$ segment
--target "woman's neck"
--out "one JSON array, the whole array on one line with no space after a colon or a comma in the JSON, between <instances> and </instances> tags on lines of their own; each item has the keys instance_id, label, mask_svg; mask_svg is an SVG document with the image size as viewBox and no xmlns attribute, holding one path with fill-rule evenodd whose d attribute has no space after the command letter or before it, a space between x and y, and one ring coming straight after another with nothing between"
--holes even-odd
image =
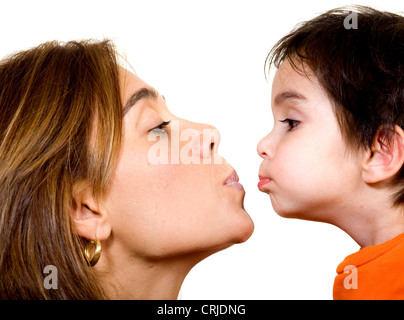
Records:
<instances>
[{"instance_id":1,"label":"woman's neck","mask_svg":"<svg viewBox=\"0 0 404 320\"><path fill-rule=\"evenodd\" d=\"M160 259L152 259L132 254L128 256L115 247L103 248L100 260L94 268L96 276L109 299L123 299L127 300L131 299L148 300L172 300L177 299L183 282L188 273L198 262L217 251L216 250L186 254L174 257L168 257Z\"/></svg>"},{"instance_id":2,"label":"woman's neck","mask_svg":"<svg viewBox=\"0 0 404 320\"><path fill-rule=\"evenodd\" d=\"M150 261L139 258L123 261L118 265L111 266L100 265L96 273L105 292L108 298L129 300L133 299L140 300L173 300L177 299L183 282L186 276L193 266L190 266L180 261L169 261L165 260L155 261Z\"/></svg>"}]
</instances>

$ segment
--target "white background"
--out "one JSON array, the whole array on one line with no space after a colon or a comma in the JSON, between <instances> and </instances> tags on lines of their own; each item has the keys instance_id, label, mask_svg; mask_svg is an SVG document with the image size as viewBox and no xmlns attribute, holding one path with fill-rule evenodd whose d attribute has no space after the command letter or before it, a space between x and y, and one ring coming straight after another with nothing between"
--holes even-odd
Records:
<instances>
[{"instance_id":1,"label":"white background","mask_svg":"<svg viewBox=\"0 0 404 320\"><path fill-rule=\"evenodd\" d=\"M111 38L125 55L140 77L165 95L170 110L182 118L212 124L220 130L222 138L219 151L236 169L246 190L245 207L255 222L255 231L250 240L209 257L195 267L184 281L181 294L181 299L332 299L332 288L336 268L345 256L359 250L358 245L345 233L333 226L318 223L280 218L272 209L268 195L258 192L258 169L261 161L256 152L257 142L271 130L273 123L270 108L270 83L264 79L264 61L271 47L299 22L310 19L326 10L351 3L337 0L331 1L246 1L206 1L119 1L19 1L13 0L0 2L0 57L51 40L72 40L88 38ZM404 5L395 0L356 1L356 3L394 12L404 11Z\"/></svg>"}]
</instances>

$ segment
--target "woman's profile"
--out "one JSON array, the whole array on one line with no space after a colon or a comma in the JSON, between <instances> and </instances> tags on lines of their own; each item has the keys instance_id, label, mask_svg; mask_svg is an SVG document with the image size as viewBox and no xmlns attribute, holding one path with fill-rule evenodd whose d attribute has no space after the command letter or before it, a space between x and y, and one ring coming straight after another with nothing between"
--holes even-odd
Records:
<instances>
[{"instance_id":1,"label":"woman's profile","mask_svg":"<svg viewBox=\"0 0 404 320\"><path fill-rule=\"evenodd\" d=\"M48 42L31 49L15 53L0 61L0 299L176 299L184 278L193 266L211 254L248 239L253 231L253 222L243 208L244 191L233 168L218 155L219 133L215 128L179 118L171 113L160 93L118 63L118 56L112 41L88 41ZM50 269L58 274L50 285L45 281Z\"/></svg>"}]
</instances>

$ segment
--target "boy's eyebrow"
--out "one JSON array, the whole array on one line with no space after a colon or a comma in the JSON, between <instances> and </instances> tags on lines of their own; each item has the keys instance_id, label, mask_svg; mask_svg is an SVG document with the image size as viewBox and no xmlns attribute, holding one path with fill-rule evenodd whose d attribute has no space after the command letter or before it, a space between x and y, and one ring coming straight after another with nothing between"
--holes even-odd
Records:
<instances>
[{"instance_id":1,"label":"boy's eyebrow","mask_svg":"<svg viewBox=\"0 0 404 320\"><path fill-rule=\"evenodd\" d=\"M278 94L275 98L274 100L275 104L279 104L278 105L282 103L286 100L293 100L295 99L306 100L306 97L300 93L297 92L293 90L289 90Z\"/></svg>"}]
</instances>

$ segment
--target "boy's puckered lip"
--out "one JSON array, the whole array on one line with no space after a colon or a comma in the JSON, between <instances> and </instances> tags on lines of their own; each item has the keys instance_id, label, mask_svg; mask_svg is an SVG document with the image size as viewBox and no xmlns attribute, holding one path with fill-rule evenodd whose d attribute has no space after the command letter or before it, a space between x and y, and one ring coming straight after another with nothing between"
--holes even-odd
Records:
<instances>
[{"instance_id":1,"label":"boy's puckered lip","mask_svg":"<svg viewBox=\"0 0 404 320\"><path fill-rule=\"evenodd\" d=\"M259 175L259 181L257 187L261 190L263 189L265 185L266 185L273 180L271 179L270 178Z\"/></svg>"}]
</instances>

